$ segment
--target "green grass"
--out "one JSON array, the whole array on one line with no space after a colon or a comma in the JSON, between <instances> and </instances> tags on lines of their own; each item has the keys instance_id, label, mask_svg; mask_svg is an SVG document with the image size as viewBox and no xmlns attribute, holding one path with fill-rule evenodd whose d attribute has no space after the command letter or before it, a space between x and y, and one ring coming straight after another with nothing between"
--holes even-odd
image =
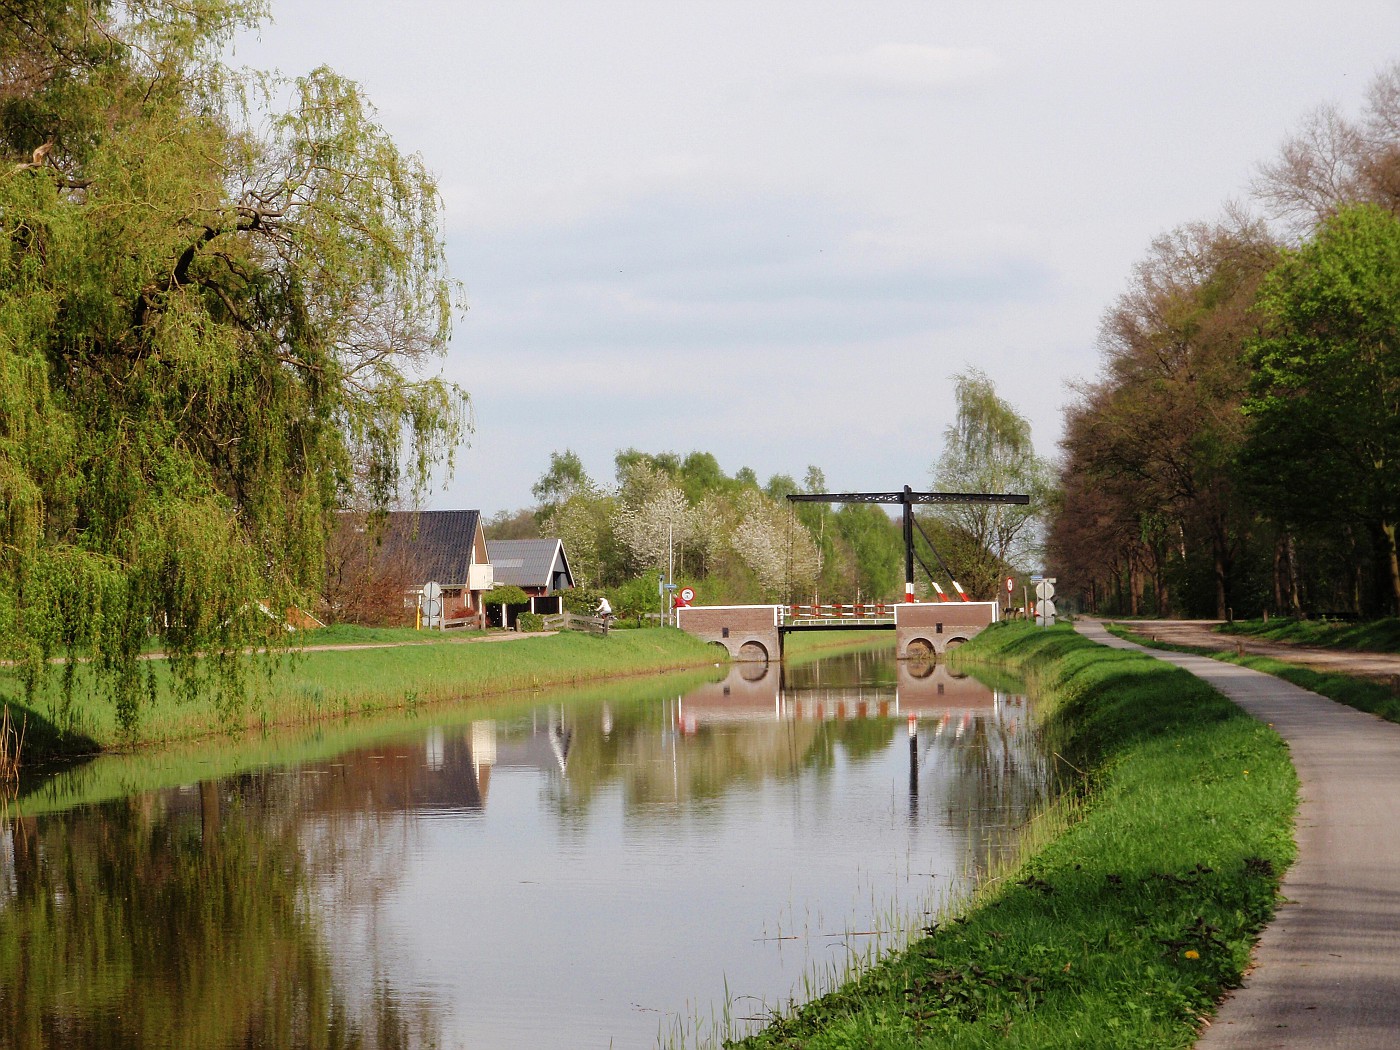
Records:
<instances>
[{"instance_id":1,"label":"green grass","mask_svg":"<svg viewBox=\"0 0 1400 1050\"><path fill-rule=\"evenodd\" d=\"M894 647L895 636L893 631L830 631L826 632L798 632L787 635L784 644L784 663L791 666L803 664L832 654L836 652L875 650Z\"/></svg>"},{"instance_id":2,"label":"green grass","mask_svg":"<svg viewBox=\"0 0 1400 1050\"><path fill-rule=\"evenodd\" d=\"M123 733L90 665L75 665L76 687L72 704L66 704L58 687L58 669L32 703L24 702L21 682L13 672L0 671L0 704L9 704L14 722L26 724L24 763L119 750L130 750L348 718L383 711L412 710L433 703L498 697L503 694L712 665L723 660L717 649L676 630L653 628L611 632L606 638L580 633L463 644L478 633L335 627L305 633L298 639L308 646L255 673L249 700L235 711L224 710L212 694L182 700L172 687L168 666L156 659L148 664L156 697L143 708L134 733ZM828 636L792 636L787 649L793 663L801 663L831 652L893 644L891 632L854 632ZM347 650L317 649L322 645L361 645ZM399 642L421 642L426 638L430 644L394 645Z\"/></svg>"},{"instance_id":3,"label":"green grass","mask_svg":"<svg viewBox=\"0 0 1400 1050\"><path fill-rule=\"evenodd\" d=\"M1352 622L1344 621L1282 619L1258 620L1239 620L1220 626L1221 633L1243 635L1266 640L1353 651L1400 652L1400 618L1391 617L1377 620Z\"/></svg>"},{"instance_id":4,"label":"green grass","mask_svg":"<svg viewBox=\"0 0 1400 1050\"><path fill-rule=\"evenodd\" d=\"M904 951L735 1046L747 1048L890 1048L927 1047L1183 1048L1193 1045L1204 1017L1225 990L1239 983L1257 932L1273 913L1279 878L1292 859L1291 822L1298 783L1279 737L1192 676L1143 654L1104 649L1062 627L1046 630L1010 623L986 632L959 653L960 660L1009 662L1036 684L1049 746L1075 774L1076 787L1036 820L1028 857L1020 867L988 882L962 913L946 918Z\"/></svg>"},{"instance_id":5,"label":"green grass","mask_svg":"<svg viewBox=\"0 0 1400 1050\"><path fill-rule=\"evenodd\" d=\"M166 662L154 659L147 665L153 690L132 732L124 732L90 665L75 665L76 686L71 704L62 697L56 671L30 703L16 675L0 672L0 703L9 704L14 721L27 721L24 761L156 745L245 730L294 725L440 701L485 698L512 691L529 690L714 664L716 650L674 628L613 632L607 638L571 632L512 641L309 651L292 655L253 673L251 697L231 711L210 691L187 699L176 694Z\"/></svg>"},{"instance_id":6,"label":"green grass","mask_svg":"<svg viewBox=\"0 0 1400 1050\"><path fill-rule=\"evenodd\" d=\"M1374 714L1388 721L1400 723L1400 697L1392 686L1373 679L1314 670L1275 658L1159 642L1117 625L1109 625L1108 630L1117 636L1147 647L1204 656L1267 673L1351 707Z\"/></svg>"},{"instance_id":7,"label":"green grass","mask_svg":"<svg viewBox=\"0 0 1400 1050\"><path fill-rule=\"evenodd\" d=\"M482 637L486 632L476 630L456 629L446 631L436 630L418 630L411 627L369 627L345 624L301 631L291 636L290 643L293 647L310 647L330 645L427 644L451 643Z\"/></svg>"},{"instance_id":8,"label":"green grass","mask_svg":"<svg viewBox=\"0 0 1400 1050\"><path fill-rule=\"evenodd\" d=\"M172 744L164 747L111 753L22 781L18 797L8 802L8 813L29 817L174 786L185 785L262 768L299 766L333 757L348 750L392 742L405 737L420 738L425 723L448 728L483 719L504 718L519 710L567 701L580 709L606 702L618 707L662 695L681 694L724 675L724 671L707 667L591 685L509 694L459 703L391 709L266 733L254 732Z\"/></svg>"}]
</instances>

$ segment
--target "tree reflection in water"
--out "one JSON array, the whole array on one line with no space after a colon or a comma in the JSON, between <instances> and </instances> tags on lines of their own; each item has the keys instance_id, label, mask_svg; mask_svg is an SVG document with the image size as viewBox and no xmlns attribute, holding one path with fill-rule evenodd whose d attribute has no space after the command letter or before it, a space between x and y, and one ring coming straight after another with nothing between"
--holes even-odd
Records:
<instances>
[{"instance_id":1,"label":"tree reflection in water","mask_svg":"<svg viewBox=\"0 0 1400 1050\"><path fill-rule=\"evenodd\" d=\"M0 833L0 1046L380 1047L634 1044L653 1018L709 998L710 977L775 1003L800 990L804 966L832 959L832 934L884 921L875 893L905 896L916 910L936 871L940 887L994 860L1045 790L1046 772L1020 701L938 667L897 664L886 654L856 654L794 668L744 666L685 694L551 700L484 720L445 709L430 723L317 762L5 822ZM909 715L918 733L906 747Z\"/></svg>"},{"instance_id":2,"label":"tree reflection in water","mask_svg":"<svg viewBox=\"0 0 1400 1050\"><path fill-rule=\"evenodd\" d=\"M931 685L936 697L932 716L920 721L916 746L919 783L937 780L937 794L950 822L960 821L967 837L967 853L974 878L983 876L1015 848L1022 824L1045 800L1050 790L1050 768L1034 731L1024 695L992 691L976 679L939 665L932 677L917 681L918 694L925 698ZM901 692L910 694L902 674ZM991 696L994 704L987 706L982 698Z\"/></svg>"},{"instance_id":3,"label":"tree reflection in water","mask_svg":"<svg viewBox=\"0 0 1400 1050\"><path fill-rule=\"evenodd\" d=\"M5 876L0 878L0 1047L207 1047L408 1048L438 1043L432 1008L400 1002L386 981L365 997L346 994L334 981L329 949L307 904L315 857L306 855L298 825L307 785L303 778L266 775L159 792L37 819L9 818L3 834Z\"/></svg>"}]
</instances>

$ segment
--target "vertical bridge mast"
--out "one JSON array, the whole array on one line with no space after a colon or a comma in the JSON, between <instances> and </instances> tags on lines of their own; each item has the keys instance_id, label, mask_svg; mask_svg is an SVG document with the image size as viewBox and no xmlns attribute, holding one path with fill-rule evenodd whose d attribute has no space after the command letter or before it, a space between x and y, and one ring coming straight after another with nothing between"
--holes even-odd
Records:
<instances>
[{"instance_id":1,"label":"vertical bridge mast","mask_svg":"<svg viewBox=\"0 0 1400 1050\"><path fill-rule=\"evenodd\" d=\"M1027 505L1031 500L1027 494L913 492L907 484L902 491L891 492L797 494L791 494L786 497L791 502L901 504L903 512L902 524L905 547L905 602L914 602L914 581L913 504L1002 504Z\"/></svg>"}]
</instances>

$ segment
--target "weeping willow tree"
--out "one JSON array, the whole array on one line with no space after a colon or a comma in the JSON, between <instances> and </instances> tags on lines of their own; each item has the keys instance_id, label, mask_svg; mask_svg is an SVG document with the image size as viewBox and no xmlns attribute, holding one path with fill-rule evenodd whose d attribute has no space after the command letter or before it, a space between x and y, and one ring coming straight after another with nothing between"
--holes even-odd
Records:
<instances>
[{"instance_id":1,"label":"weeping willow tree","mask_svg":"<svg viewBox=\"0 0 1400 1050\"><path fill-rule=\"evenodd\" d=\"M1051 467L1034 452L1029 422L997 394L993 382L981 371L971 368L953 377L957 410L955 422L944 429L944 451L934 466L935 487L947 491L1027 494L1032 498L1029 505L983 504L950 504L937 507L939 518L948 526L955 541L948 554L955 570L970 585L969 590L984 599L998 595L1000 578L1008 569L1031 570L1040 554L1038 526L1051 486Z\"/></svg>"},{"instance_id":2,"label":"weeping willow tree","mask_svg":"<svg viewBox=\"0 0 1400 1050\"><path fill-rule=\"evenodd\" d=\"M220 58L233 34L263 18L262 4L240 0L89 2L0 0L0 331L0 657L18 662L35 690L54 655L87 656L127 726L155 681L137 657L153 636L166 652L183 691L210 690L228 707L244 696L244 648L267 641L270 612L306 601L318 586L333 508L351 501L382 507L405 486L421 490L467 430L465 395L429 370L446 346L458 293L445 268L436 185L419 160L396 149L355 85L323 68L295 81L233 71ZM60 664L70 692L75 662Z\"/></svg>"}]
</instances>

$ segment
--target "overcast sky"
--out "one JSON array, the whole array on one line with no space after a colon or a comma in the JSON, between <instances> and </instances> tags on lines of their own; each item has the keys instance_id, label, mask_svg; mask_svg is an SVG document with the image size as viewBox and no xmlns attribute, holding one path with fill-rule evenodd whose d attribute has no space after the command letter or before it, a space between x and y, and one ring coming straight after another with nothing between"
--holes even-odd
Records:
<instances>
[{"instance_id":1,"label":"overcast sky","mask_svg":"<svg viewBox=\"0 0 1400 1050\"><path fill-rule=\"evenodd\" d=\"M1154 237L1182 223L1217 218L1227 199L1247 197L1252 177L1308 112L1329 101L1354 114L1373 75L1400 58L1400 1L1094 2L793 2L273 0L274 22L236 48L236 62L298 74L323 63L362 83L402 151L420 153L442 182L449 259L469 298L443 369L472 395L477 427L451 481L427 505L494 512L526 506L552 450L575 449L597 481L611 482L617 449L712 451L728 474L749 465L762 477L820 466L835 491L925 487L953 410L949 377L973 366L1030 420L1041 454L1054 455L1070 381L1094 375L1098 323Z\"/></svg>"}]
</instances>

